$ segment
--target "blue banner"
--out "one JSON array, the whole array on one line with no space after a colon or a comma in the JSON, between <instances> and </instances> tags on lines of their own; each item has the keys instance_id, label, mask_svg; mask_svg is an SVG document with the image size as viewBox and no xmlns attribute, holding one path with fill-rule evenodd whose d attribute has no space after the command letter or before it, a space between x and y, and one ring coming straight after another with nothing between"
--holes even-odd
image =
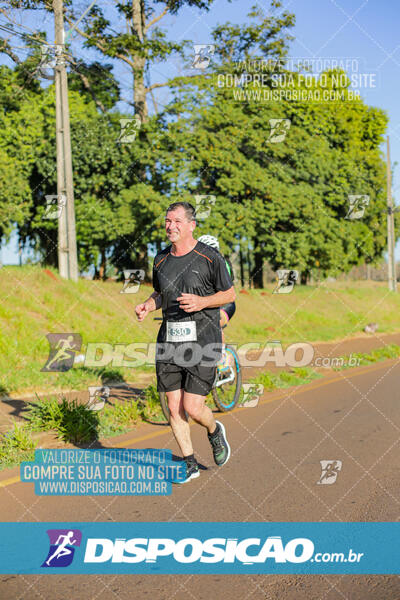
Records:
<instances>
[{"instance_id":1,"label":"blue banner","mask_svg":"<svg viewBox=\"0 0 400 600\"><path fill-rule=\"evenodd\" d=\"M223 574L400 574L399 553L400 523L236 523L108 523L18 523L0 523L0 573L8 574Z\"/></svg>"},{"instance_id":2,"label":"blue banner","mask_svg":"<svg viewBox=\"0 0 400 600\"><path fill-rule=\"evenodd\" d=\"M34 483L36 495L84 495L88 496L99 495L169 495L172 491L172 483L180 483L186 476L186 462L173 460L171 451L154 449L139 450L135 449L98 449L90 450L68 449L40 449L35 451L35 461L22 462L20 466L21 481Z\"/></svg>"}]
</instances>

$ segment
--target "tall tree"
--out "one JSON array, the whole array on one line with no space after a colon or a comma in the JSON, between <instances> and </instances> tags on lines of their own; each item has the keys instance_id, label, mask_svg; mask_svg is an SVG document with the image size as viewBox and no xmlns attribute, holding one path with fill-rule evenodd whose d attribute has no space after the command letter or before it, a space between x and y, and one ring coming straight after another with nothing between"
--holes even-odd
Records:
<instances>
[{"instance_id":1,"label":"tall tree","mask_svg":"<svg viewBox=\"0 0 400 600\"><path fill-rule=\"evenodd\" d=\"M117 113L108 116L99 114L93 102L70 90L71 140L74 161L74 181L77 239L80 267L85 270L93 264L102 277L106 275L106 260L110 255L114 264L121 268L142 266L139 257L152 235L143 228L143 220L150 220L151 206L147 199L154 198L160 201L160 195L154 190L150 178L143 182L136 176L138 170L146 173L149 167L146 156L146 149L149 144L149 134L145 126L142 136L126 143L120 141L120 117L124 116ZM30 173L29 182L33 193L28 217L20 227L20 236L25 243L29 243L42 253L44 263L57 265L57 221L46 217L46 197L56 194L55 116L54 105L54 88L51 86L43 92L43 98L37 109L43 114L42 144L36 147L35 160ZM138 193L143 200L138 201Z\"/></svg>"},{"instance_id":2,"label":"tall tree","mask_svg":"<svg viewBox=\"0 0 400 600\"><path fill-rule=\"evenodd\" d=\"M0 234L8 237L16 224L22 225L29 216L31 198L29 180L32 169L36 159L35 152L42 142L43 136L43 117L39 108L43 93L40 87L24 87L21 72L17 69L13 70L3 65L0 70Z\"/></svg>"},{"instance_id":3,"label":"tall tree","mask_svg":"<svg viewBox=\"0 0 400 600\"><path fill-rule=\"evenodd\" d=\"M105 12L100 3L95 5L84 19L84 25L75 29L84 39L84 46L88 48L95 48L101 52L103 56L117 60L130 70L132 78L132 103L135 112L143 123L147 121L149 112L148 107L148 95L153 93L154 89L167 86L169 82L163 81L151 84L149 80L149 71L151 64L166 61L171 54L184 55L184 51L187 41L174 41L168 40L165 33L157 24L167 15L175 15L185 6L195 7L207 11L213 0L158 0L154 2L147 0L123 0L115 3L117 17L112 19L105 16ZM67 9L66 18L67 22L72 26L79 16L76 10L72 5Z\"/></svg>"},{"instance_id":4,"label":"tall tree","mask_svg":"<svg viewBox=\"0 0 400 600\"><path fill-rule=\"evenodd\" d=\"M168 125L175 148L170 159L179 175L177 194L189 189L193 198L199 194L216 196L209 217L200 222L200 231L218 234L225 252L233 251L241 241L243 253L250 240L254 257L253 280L261 286L260 270L265 259L275 268L300 269L305 282L315 269L324 274L347 271L367 258L374 261L381 257L385 247L385 171L379 147L386 129L387 117L383 111L369 107L360 99L351 99L347 85L337 88L333 73L326 73L326 90L342 92L343 100L334 103L283 99L276 101L263 99L263 89L254 81L245 89L242 83L235 91L232 87L213 84L219 77L194 81L180 80L177 104L171 106L171 114L178 110L186 115ZM349 210L349 199L351 195L369 196L369 204L362 219L345 218ZM294 90L306 90L297 74L292 73ZM285 124L278 136L274 126L283 119ZM270 79L265 89L274 91ZM239 102L234 91L242 95Z\"/></svg>"}]
</instances>

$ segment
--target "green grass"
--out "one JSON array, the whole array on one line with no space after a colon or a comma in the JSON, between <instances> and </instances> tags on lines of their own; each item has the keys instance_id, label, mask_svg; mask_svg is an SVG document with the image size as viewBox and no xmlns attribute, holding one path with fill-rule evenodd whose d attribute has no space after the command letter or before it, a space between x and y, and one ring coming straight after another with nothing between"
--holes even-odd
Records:
<instances>
[{"instance_id":1,"label":"green grass","mask_svg":"<svg viewBox=\"0 0 400 600\"><path fill-rule=\"evenodd\" d=\"M106 406L99 414L99 437L104 438L110 437L124 433L141 421L142 421L142 416L140 407L137 401L124 402L118 401L112 406Z\"/></svg>"},{"instance_id":2,"label":"green grass","mask_svg":"<svg viewBox=\"0 0 400 600\"><path fill-rule=\"evenodd\" d=\"M151 367L137 369L116 367L110 364L97 368L85 368L79 365L64 373L40 372L48 356L49 345L46 337L48 333L76 332L82 335L81 353L85 354L87 342L105 342L110 344L140 342L154 342L159 324L149 318L145 324L139 324L134 314L134 307L152 292L151 286L143 286L139 294L119 294L123 284L83 280L76 282L52 279L40 268L35 266L3 267L0 282L0 381L3 392L48 390L63 389L84 389L88 385L103 382L104 371L110 371L114 374L113 381L136 381L138 373L150 372Z\"/></svg>"},{"instance_id":3,"label":"green grass","mask_svg":"<svg viewBox=\"0 0 400 600\"><path fill-rule=\"evenodd\" d=\"M12 467L18 465L23 461L34 460L34 451L36 444L32 438L29 428L24 425L14 423L13 428L5 434L0 434L0 469Z\"/></svg>"},{"instance_id":4,"label":"green grass","mask_svg":"<svg viewBox=\"0 0 400 600\"><path fill-rule=\"evenodd\" d=\"M264 372L248 380L246 383L262 384L264 387L264 391L272 391L299 385L304 385L314 380L323 377L322 373L316 371L310 367L302 367L300 368L294 368L289 371L282 371L278 373ZM352 364L349 364L350 354L342 357L342 364L331 368L334 372L359 366L372 364L381 361L400 357L400 346L395 344L391 344L384 347L373 350L369 353L352 353L351 357L353 360ZM239 401L239 406L244 400L244 395L242 390ZM354 359L358 359L355 365Z\"/></svg>"},{"instance_id":5,"label":"green grass","mask_svg":"<svg viewBox=\"0 0 400 600\"><path fill-rule=\"evenodd\" d=\"M45 401L39 399L34 403L30 403L26 416L29 426L32 431L45 431L54 430L62 441L67 442L71 442L78 445L88 443L98 439L99 421L99 417L97 413L88 409L85 405L78 403L76 399L68 401L65 397L60 403L55 397Z\"/></svg>"},{"instance_id":6,"label":"green grass","mask_svg":"<svg viewBox=\"0 0 400 600\"><path fill-rule=\"evenodd\" d=\"M61 405L55 397L43 402L36 393L37 402L29 404L26 414L26 420L27 418L29 428L33 431L48 431L54 429L58 429L62 420L62 416Z\"/></svg>"},{"instance_id":7,"label":"green grass","mask_svg":"<svg viewBox=\"0 0 400 600\"><path fill-rule=\"evenodd\" d=\"M300 368L295 368L290 371L284 371L277 373L264 372L248 380L247 383L262 384L264 387L264 391L273 391L277 389L287 388L299 385L304 385L323 376L319 373L316 373L312 368L306 367L302 367ZM239 404L243 402L243 391L240 398Z\"/></svg>"},{"instance_id":8,"label":"green grass","mask_svg":"<svg viewBox=\"0 0 400 600\"><path fill-rule=\"evenodd\" d=\"M351 356L352 359L357 359L358 363L358 366L367 365L388 359L400 358L400 346L395 344L391 344L383 347L372 350L370 353L352 353ZM350 368L353 366L348 364L350 356L345 356L342 365L338 365L337 367L333 367L333 370L338 371Z\"/></svg>"},{"instance_id":9,"label":"green grass","mask_svg":"<svg viewBox=\"0 0 400 600\"><path fill-rule=\"evenodd\" d=\"M140 422L147 421L165 421L162 411L155 385L152 385L145 389L142 396L128 401L117 401L112 405L107 405L100 411L92 411L75 399L68 401L65 397L60 401L55 397L41 400L37 395L37 401L29 403L26 415L28 429L35 432L54 431L60 440L80 445L93 442L100 438L112 437L126 432Z\"/></svg>"},{"instance_id":10,"label":"green grass","mask_svg":"<svg viewBox=\"0 0 400 600\"><path fill-rule=\"evenodd\" d=\"M84 445L102 438L106 438L125 433L140 422L147 421L164 421L156 386L151 383L139 398L128 401L117 401L112 405L106 405L102 411L96 412L91 411L83 404L79 404L76 400L68 401L63 397L60 403L55 396L42 401L37 395L37 401L29 404L26 414L27 424L23 425L15 423L12 430L0 436L0 469L14 466L25 460L33 460L35 444L31 436L32 432L54 431L61 440L79 445ZM310 367L302 367L276 373L264 372L250 379L245 383L262 384L267 392L307 384L314 380L322 377L322 373L317 373ZM358 364L352 366L366 365L388 359L398 358L400 354L400 346L393 344L373 350L369 353L352 353L351 357L358 359ZM342 366L332 367L335 371L351 368L348 362L349 356L344 356ZM208 406L215 408L210 394L206 400ZM243 404L244 396L242 388L238 404Z\"/></svg>"},{"instance_id":11,"label":"green grass","mask_svg":"<svg viewBox=\"0 0 400 600\"><path fill-rule=\"evenodd\" d=\"M165 421L162 411L158 393L157 388L155 384L152 384L145 389L143 397L142 406L144 420L151 421Z\"/></svg>"},{"instance_id":12,"label":"green grass","mask_svg":"<svg viewBox=\"0 0 400 600\"><path fill-rule=\"evenodd\" d=\"M106 406L103 410L99 412L100 426L99 431L101 437L108 437L124 433L140 422L164 422L165 420L162 411L156 386L152 384L145 389L143 394L140 398L126 402L117 402L112 406Z\"/></svg>"},{"instance_id":13,"label":"green grass","mask_svg":"<svg viewBox=\"0 0 400 600\"><path fill-rule=\"evenodd\" d=\"M97 385L110 378L114 381L128 381L132 383L143 381L144 374L155 372L152 365L135 368L121 367L113 363L89 369L79 365L64 373L40 372L48 356L49 348L46 333L76 332L83 336L81 353L85 354L88 342L103 342L111 344L154 343L159 326L151 314L143 323L138 323L134 314L134 306L150 295L153 287L143 284L137 294L120 294L122 283L81 280L77 282L51 279L40 267L34 266L2 267L0 282L0 393L21 392L25 394L55 390L81 390L92 384ZM311 342L335 340L360 335L365 325L370 321L379 323L379 333L399 331L400 294L389 293L385 283L361 281L357 282L338 282L313 286L296 286L291 294L272 294L274 283L264 290L251 290L245 294L237 293L237 311L226 332L227 342L239 344L279 339L284 347L299 340Z\"/></svg>"},{"instance_id":14,"label":"green grass","mask_svg":"<svg viewBox=\"0 0 400 600\"><path fill-rule=\"evenodd\" d=\"M345 282L323 283L319 286L296 286L291 294L271 294L273 287L263 290L250 290L245 294L237 293L237 311L228 329L229 341L238 343L254 341L261 343L266 340L279 339L285 346L300 340L309 342L328 341L359 336L368 322L378 322L380 334L400 331L397 314L400 308L400 294L389 293L386 283L363 281L356 282Z\"/></svg>"}]
</instances>

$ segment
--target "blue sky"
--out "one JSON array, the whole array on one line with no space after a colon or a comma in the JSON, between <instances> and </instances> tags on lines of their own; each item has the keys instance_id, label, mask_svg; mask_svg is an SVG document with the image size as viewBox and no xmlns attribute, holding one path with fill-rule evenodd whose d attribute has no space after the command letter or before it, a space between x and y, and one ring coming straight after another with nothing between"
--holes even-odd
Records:
<instances>
[{"instance_id":1,"label":"blue sky","mask_svg":"<svg viewBox=\"0 0 400 600\"><path fill-rule=\"evenodd\" d=\"M296 24L291 33L296 39L290 44L289 56L316 59L357 59L358 73L375 74L376 87L368 86L360 91L366 103L383 108L389 116L388 133L390 137L392 164L400 159L400 42L399 38L400 14L398 2L393 0L315 0L287 0L279 11L285 9L296 14ZM242 0L238 1L215 0L208 13L185 7L176 17L166 17L159 23L167 29L169 38L174 40L189 39L195 44L211 43L211 31L215 26L226 22L243 23L252 4ZM152 83L165 81L169 77L185 72L177 59L153 67L151 74ZM0 258L4 264L17 264L16 240L12 239L8 246L1 250ZM74 36L73 41L74 50L83 57L99 58L98 54L82 49L79 36ZM124 96L130 98L130 71L119 69L117 75L126 85ZM53 28L51 15L46 14L40 23L48 32L48 40L53 41ZM400 184L400 177L395 169L392 194L396 198ZM161 88L157 93L157 100L162 104L167 101L168 93ZM34 29L37 16L32 12L31 22L25 20L25 24ZM114 4L111 0L98 3L108 9ZM268 0L256 3L267 11L269 7ZM80 3L80 15L90 3ZM400 241L396 248L396 257L400 260ZM10 64L6 58L1 60L5 63ZM386 146L381 150L386 153Z\"/></svg>"}]
</instances>

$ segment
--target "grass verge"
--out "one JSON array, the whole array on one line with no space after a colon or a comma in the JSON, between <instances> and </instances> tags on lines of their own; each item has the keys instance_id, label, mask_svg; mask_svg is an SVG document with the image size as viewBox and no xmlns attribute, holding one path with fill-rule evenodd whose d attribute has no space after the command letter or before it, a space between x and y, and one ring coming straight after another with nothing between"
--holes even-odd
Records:
<instances>
[{"instance_id":1,"label":"grass verge","mask_svg":"<svg viewBox=\"0 0 400 600\"><path fill-rule=\"evenodd\" d=\"M0 435L0 469L15 466L26 460L33 460L34 456L35 443L31 436L32 432L38 432L54 430L61 440L79 445L84 445L97 440L125 433L139 422L148 421L163 422L164 420L156 387L153 383L145 389L142 396L136 399L124 402L118 401L99 412L94 412L75 400L67 401L64 397L60 403L55 396L43 401L37 395L37 402L31 403L27 413L27 424L21 425L15 423L12 429L5 434ZM323 375L310 367L300 367L278 373L264 372L250 379L247 383L263 385L266 392L307 384ZM398 358L400 354L400 346L393 344L365 353L352 353L351 357L356 358L358 364L349 363L348 356L342 357L344 363L332 369L336 371L374 363L388 359ZM238 406L244 403L244 394L242 388ZM207 396L207 405L213 406L211 399Z\"/></svg>"},{"instance_id":2,"label":"grass verge","mask_svg":"<svg viewBox=\"0 0 400 600\"><path fill-rule=\"evenodd\" d=\"M310 367L291 368L291 371L284 371L277 373L264 372L248 380L248 383L253 384L260 384L263 386L264 390L269 392L278 389L282 389L300 385L304 385L314 380L322 377L322 374L316 372ZM242 391L239 400L238 405L242 404L246 401L243 390Z\"/></svg>"},{"instance_id":3,"label":"grass verge","mask_svg":"<svg viewBox=\"0 0 400 600\"><path fill-rule=\"evenodd\" d=\"M54 430L58 438L67 443L73 443L78 445L90 443L102 438L115 436L126 432L139 422L162 421L163 417L155 384L147 387L141 397L127 401L117 401L113 404L105 406L101 411L95 412L76 400L69 401L63 397L60 403L55 396L43 401L37 395L37 401L30 404L26 415L29 429L36 432Z\"/></svg>"},{"instance_id":4,"label":"grass verge","mask_svg":"<svg viewBox=\"0 0 400 600\"><path fill-rule=\"evenodd\" d=\"M126 349L133 341L147 344L155 341L159 325L151 316L143 323L137 322L133 307L150 295L153 287L142 284L137 294L120 294L122 283L81 280L75 282L60 279L54 270L53 277L38 266L2 267L0 286L1 305L0 310L0 393L22 392L27 393L36 390L84 389L87 385L105 383L108 374L103 369L112 369L114 381L135 381L155 369L150 363L127 367L129 363L135 364ZM262 290L237 290L237 312L229 325L228 334L230 343L240 344L278 339L285 347L295 341L326 341L360 335L368 321L378 322L380 334L399 331L398 316L400 305L400 295L387 293L386 283L360 281L356 282L323 282L317 286L296 286L291 294L273 294L273 284ZM50 351L46 334L53 332L73 332L81 335L82 345L78 353L85 354L89 343L103 343L104 355L97 360L95 367L86 368L78 365L66 372L42 372Z\"/></svg>"},{"instance_id":5,"label":"grass verge","mask_svg":"<svg viewBox=\"0 0 400 600\"><path fill-rule=\"evenodd\" d=\"M354 366L359 366L372 364L384 360L398 358L400 355L400 346L395 344L391 344L383 347L372 350L370 353L353 353L349 356L343 357L343 364L333 367L333 370L338 371L351 368ZM356 359L357 365L350 364L350 359Z\"/></svg>"},{"instance_id":6,"label":"grass verge","mask_svg":"<svg viewBox=\"0 0 400 600\"><path fill-rule=\"evenodd\" d=\"M9 468L18 465L23 461L34 460L34 451L36 444L31 436L31 432L27 426L14 423L13 428L5 434L0 434L0 469Z\"/></svg>"}]
</instances>

